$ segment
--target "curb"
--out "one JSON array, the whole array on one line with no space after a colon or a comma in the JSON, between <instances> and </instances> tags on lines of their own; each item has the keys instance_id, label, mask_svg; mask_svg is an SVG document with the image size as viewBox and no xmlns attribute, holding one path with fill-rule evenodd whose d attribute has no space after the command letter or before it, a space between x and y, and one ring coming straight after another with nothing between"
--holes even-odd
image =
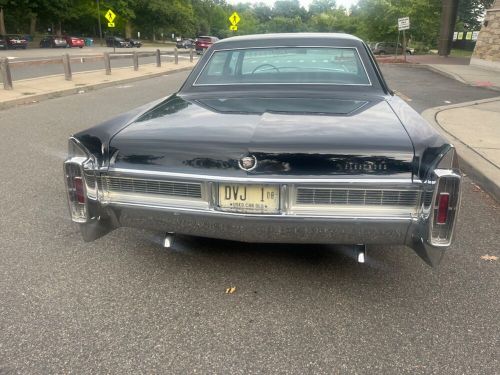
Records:
<instances>
[{"instance_id":1,"label":"curb","mask_svg":"<svg viewBox=\"0 0 500 375\"><path fill-rule=\"evenodd\" d=\"M437 115L441 112L457 108L468 107L484 103L500 101L500 97L487 99L431 108L424 111L421 115L427 121L443 135L453 143L457 150L460 161L461 168L489 193L497 202L500 202L500 170L487 159L461 140L442 127L437 120Z\"/></svg>"},{"instance_id":2,"label":"curb","mask_svg":"<svg viewBox=\"0 0 500 375\"><path fill-rule=\"evenodd\" d=\"M20 105L30 104L41 101L81 93L82 90L86 92L98 89L146 79L158 77L169 74L192 70L194 67L185 67L166 71L158 72L135 77L127 78L110 82L104 82L67 89L52 92L29 96L30 97L8 100L0 103L0 110L2 110ZM80 72L84 74L86 72Z\"/></svg>"}]
</instances>

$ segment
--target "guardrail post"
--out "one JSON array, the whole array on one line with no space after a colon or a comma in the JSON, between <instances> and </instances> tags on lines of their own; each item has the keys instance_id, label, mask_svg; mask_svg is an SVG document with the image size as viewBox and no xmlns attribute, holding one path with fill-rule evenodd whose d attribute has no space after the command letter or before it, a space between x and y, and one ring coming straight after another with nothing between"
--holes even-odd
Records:
<instances>
[{"instance_id":1,"label":"guardrail post","mask_svg":"<svg viewBox=\"0 0 500 375\"><path fill-rule=\"evenodd\" d=\"M133 54L133 61L134 71L138 71L139 67L139 62L138 55L136 51L134 51Z\"/></svg>"},{"instance_id":2,"label":"guardrail post","mask_svg":"<svg viewBox=\"0 0 500 375\"><path fill-rule=\"evenodd\" d=\"M177 64L178 64L178 52L177 48L174 48L174 63Z\"/></svg>"},{"instance_id":3,"label":"guardrail post","mask_svg":"<svg viewBox=\"0 0 500 375\"><path fill-rule=\"evenodd\" d=\"M156 65L157 67L161 67L161 58L160 51L158 48L156 51Z\"/></svg>"},{"instance_id":4,"label":"guardrail post","mask_svg":"<svg viewBox=\"0 0 500 375\"><path fill-rule=\"evenodd\" d=\"M67 81L71 81L72 79L72 74L71 70L70 59L69 54L64 54L66 55L63 55L62 59L64 70L65 78Z\"/></svg>"},{"instance_id":5,"label":"guardrail post","mask_svg":"<svg viewBox=\"0 0 500 375\"><path fill-rule=\"evenodd\" d=\"M190 48L190 62L193 62L194 58L194 52L193 48Z\"/></svg>"},{"instance_id":6,"label":"guardrail post","mask_svg":"<svg viewBox=\"0 0 500 375\"><path fill-rule=\"evenodd\" d=\"M3 58L1 59L0 60L0 74L2 78L3 84L5 90L13 90L12 78L10 70L9 62L7 58Z\"/></svg>"},{"instance_id":7,"label":"guardrail post","mask_svg":"<svg viewBox=\"0 0 500 375\"><path fill-rule=\"evenodd\" d=\"M106 75L111 75L111 71L110 56L108 52L104 52L103 56L104 60L105 69L106 73Z\"/></svg>"}]
</instances>

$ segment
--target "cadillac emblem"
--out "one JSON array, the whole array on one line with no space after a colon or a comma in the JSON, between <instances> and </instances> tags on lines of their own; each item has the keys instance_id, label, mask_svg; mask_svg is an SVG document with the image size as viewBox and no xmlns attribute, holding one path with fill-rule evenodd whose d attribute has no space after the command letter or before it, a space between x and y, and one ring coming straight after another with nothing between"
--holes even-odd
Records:
<instances>
[{"instance_id":1,"label":"cadillac emblem","mask_svg":"<svg viewBox=\"0 0 500 375\"><path fill-rule=\"evenodd\" d=\"M257 166L257 160L255 156L251 155L251 156L242 157L238 162L239 167L243 170L248 171L254 170Z\"/></svg>"}]
</instances>

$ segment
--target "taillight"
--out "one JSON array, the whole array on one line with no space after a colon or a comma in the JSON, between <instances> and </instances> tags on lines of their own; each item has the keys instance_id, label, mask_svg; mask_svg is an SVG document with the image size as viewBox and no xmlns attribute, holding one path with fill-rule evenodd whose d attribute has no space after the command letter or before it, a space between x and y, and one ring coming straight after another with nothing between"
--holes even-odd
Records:
<instances>
[{"instance_id":1,"label":"taillight","mask_svg":"<svg viewBox=\"0 0 500 375\"><path fill-rule=\"evenodd\" d=\"M436 222L438 224L446 224L448 218L449 204L449 200L450 196L449 193L440 193L438 199L438 206Z\"/></svg>"},{"instance_id":2,"label":"taillight","mask_svg":"<svg viewBox=\"0 0 500 375\"><path fill-rule=\"evenodd\" d=\"M66 162L64 165L67 194L70 212L73 221L82 223L87 221L87 205L86 190L84 176L81 165L73 162Z\"/></svg>"},{"instance_id":3,"label":"taillight","mask_svg":"<svg viewBox=\"0 0 500 375\"><path fill-rule=\"evenodd\" d=\"M77 202L81 204L85 204L86 200L85 195L84 185L83 181L81 177L74 177L73 182L74 187L75 191L75 195Z\"/></svg>"}]
</instances>

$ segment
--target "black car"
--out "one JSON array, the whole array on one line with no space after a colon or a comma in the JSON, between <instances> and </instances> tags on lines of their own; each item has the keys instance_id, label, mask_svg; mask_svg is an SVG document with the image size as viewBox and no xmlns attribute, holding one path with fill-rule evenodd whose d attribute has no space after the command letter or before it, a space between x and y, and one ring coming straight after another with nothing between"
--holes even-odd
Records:
<instances>
[{"instance_id":1,"label":"black car","mask_svg":"<svg viewBox=\"0 0 500 375\"><path fill-rule=\"evenodd\" d=\"M127 48L131 47L130 43L124 39L119 37L107 37L106 40L106 46L109 47Z\"/></svg>"},{"instance_id":2,"label":"black car","mask_svg":"<svg viewBox=\"0 0 500 375\"><path fill-rule=\"evenodd\" d=\"M1 45L6 45L7 50L8 49L26 49L28 45L28 41L23 37L19 35L7 35L3 36L0 36L0 40L3 40L3 44L1 41L0 44L0 48L2 48Z\"/></svg>"},{"instance_id":3,"label":"black car","mask_svg":"<svg viewBox=\"0 0 500 375\"><path fill-rule=\"evenodd\" d=\"M52 35L45 35L41 40L39 44L40 48L66 48L68 45L67 41L64 38Z\"/></svg>"},{"instance_id":4,"label":"black car","mask_svg":"<svg viewBox=\"0 0 500 375\"><path fill-rule=\"evenodd\" d=\"M8 47L7 41L5 37L5 36L0 35L0 49L7 49Z\"/></svg>"},{"instance_id":5,"label":"black car","mask_svg":"<svg viewBox=\"0 0 500 375\"><path fill-rule=\"evenodd\" d=\"M127 41L130 45L132 47L140 48L142 46L142 42L140 40L136 39L126 38L125 41Z\"/></svg>"},{"instance_id":6,"label":"black car","mask_svg":"<svg viewBox=\"0 0 500 375\"><path fill-rule=\"evenodd\" d=\"M344 34L297 33L233 37L217 42L208 49L178 92L74 135L69 139L69 155L64 165L67 193L72 220L79 224L84 240L92 241L119 227L144 228L164 233L164 247L172 246L175 233L247 242L314 243L351 245L359 262L365 262L365 245L408 245L429 264L436 265L452 240L460 202L461 175L454 147L389 88L368 46L361 39Z\"/></svg>"},{"instance_id":7,"label":"black car","mask_svg":"<svg viewBox=\"0 0 500 375\"><path fill-rule=\"evenodd\" d=\"M195 41L192 39L181 39L176 42L176 47L179 49L185 49L194 48L195 44Z\"/></svg>"}]
</instances>

